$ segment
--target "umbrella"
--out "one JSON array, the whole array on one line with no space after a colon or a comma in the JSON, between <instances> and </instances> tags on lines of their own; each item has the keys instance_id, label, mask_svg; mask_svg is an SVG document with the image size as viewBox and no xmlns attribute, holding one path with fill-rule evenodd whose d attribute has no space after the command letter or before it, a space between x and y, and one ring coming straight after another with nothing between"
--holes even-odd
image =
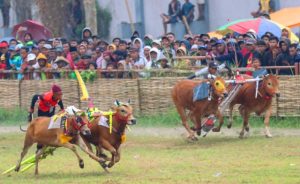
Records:
<instances>
[{"instance_id":1,"label":"umbrella","mask_svg":"<svg viewBox=\"0 0 300 184\"><path fill-rule=\"evenodd\" d=\"M281 24L290 28L299 27L300 25L300 16L299 11L300 13L300 7L292 7L290 8L285 8L275 12L271 14L270 13L271 20L275 21Z\"/></svg>"},{"instance_id":2,"label":"umbrella","mask_svg":"<svg viewBox=\"0 0 300 184\"><path fill-rule=\"evenodd\" d=\"M251 29L255 31L259 37L263 36L266 32L270 32L274 34L275 36L280 37L281 35L281 31L284 27L290 31L290 38L292 42L299 42L299 40L297 36L288 28L278 23L265 18L258 18L254 19L250 19L243 21L237 21L234 23L230 23L224 26L220 27L217 31L217 33L225 34L228 33L232 32L236 32L240 34L244 34L248 32Z\"/></svg>"},{"instance_id":3,"label":"umbrella","mask_svg":"<svg viewBox=\"0 0 300 184\"><path fill-rule=\"evenodd\" d=\"M222 39L223 35L220 34L215 32L209 32L208 34L211 38L215 37L219 39Z\"/></svg>"},{"instance_id":4,"label":"umbrella","mask_svg":"<svg viewBox=\"0 0 300 184\"><path fill-rule=\"evenodd\" d=\"M52 36L52 34L50 30L40 23L32 20L27 20L23 22L14 26L13 28L12 35L21 40L22 42L23 40L25 32L26 33L30 33L33 37L34 40L47 39L51 38Z\"/></svg>"},{"instance_id":5,"label":"umbrella","mask_svg":"<svg viewBox=\"0 0 300 184\"><path fill-rule=\"evenodd\" d=\"M221 34L225 35L224 34L228 33L228 27L232 25L237 24L237 23L247 21L252 19L239 19L234 21L233 21L226 24L222 26L217 29L217 33Z\"/></svg>"}]
</instances>

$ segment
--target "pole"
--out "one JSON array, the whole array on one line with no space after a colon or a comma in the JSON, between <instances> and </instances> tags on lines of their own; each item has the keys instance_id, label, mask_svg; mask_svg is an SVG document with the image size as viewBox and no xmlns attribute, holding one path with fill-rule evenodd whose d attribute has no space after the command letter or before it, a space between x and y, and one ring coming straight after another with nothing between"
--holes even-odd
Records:
<instances>
[{"instance_id":1,"label":"pole","mask_svg":"<svg viewBox=\"0 0 300 184\"><path fill-rule=\"evenodd\" d=\"M126 8L128 13L129 19L129 20L131 27L132 35L135 30L135 27L133 23L133 20L129 5L128 0L125 0Z\"/></svg>"}]
</instances>

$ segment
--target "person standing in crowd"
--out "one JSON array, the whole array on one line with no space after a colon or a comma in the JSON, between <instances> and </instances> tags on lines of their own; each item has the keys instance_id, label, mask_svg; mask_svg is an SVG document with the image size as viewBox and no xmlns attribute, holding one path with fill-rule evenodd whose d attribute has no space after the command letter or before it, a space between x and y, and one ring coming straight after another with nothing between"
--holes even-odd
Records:
<instances>
[{"instance_id":1,"label":"person standing in crowd","mask_svg":"<svg viewBox=\"0 0 300 184\"><path fill-rule=\"evenodd\" d=\"M19 53L17 51L15 47L14 46L10 46L9 50L10 52L10 56L9 63L12 70L19 71L21 70L21 66L23 62L23 60ZM17 79L20 80L22 79L22 74L18 73L20 74L17 74Z\"/></svg>"},{"instance_id":2,"label":"person standing in crowd","mask_svg":"<svg viewBox=\"0 0 300 184\"><path fill-rule=\"evenodd\" d=\"M32 72L34 71L34 67L33 67L36 63L36 55L32 53L31 53L27 55L26 59L23 59L23 63L21 67L21 72L24 76L23 79L28 80L33 78L33 76Z\"/></svg>"},{"instance_id":3,"label":"person standing in crowd","mask_svg":"<svg viewBox=\"0 0 300 184\"><path fill-rule=\"evenodd\" d=\"M168 15L164 14L161 14L162 22L163 20L164 34L168 33L167 32L167 24L173 24L179 21L180 19L181 9L181 5L179 1L177 0L171 0L171 1L168 6Z\"/></svg>"},{"instance_id":4,"label":"person standing in crowd","mask_svg":"<svg viewBox=\"0 0 300 184\"><path fill-rule=\"evenodd\" d=\"M0 79L3 79L5 75L2 73L6 68L6 61L5 56L3 53L0 58Z\"/></svg>"},{"instance_id":5,"label":"person standing in crowd","mask_svg":"<svg viewBox=\"0 0 300 184\"><path fill-rule=\"evenodd\" d=\"M139 53L139 49L135 47L131 47L129 50L129 53L130 57L133 61L133 65L135 69L144 69L145 66L147 62L146 61L144 57L140 57Z\"/></svg>"},{"instance_id":6,"label":"person standing in crowd","mask_svg":"<svg viewBox=\"0 0 300 184\"><path fill-rule=\"evenodd\" d=\"M4 69L8 70L12 69L11 68L9 61L10 57L10 53L8 51L8 46L9 46L7 42L6 41L2 41L0 44L0 51L1 55L4 55L6 68ZM8 75L7 76L8 78Z\"/></svg>"},{"instance_id":7,"label":"person standing in crowd","mask_svg":"<svg viewBox=\"0 0 300 184\"><path fill-rule=\"evenodd\" d=\"M276 64L279 66L293 66L295 62L295 60L297 53L297 44L292 44L288 46L286 51L283 52L279 55L278 56L276 60ZM290 69L280 69L279 72L280 75L293 75L294 73L292 68L288 68Z\"/></svg>"},{"instance_id":8,"label":"person standing in crowd","mask_svg":"<svg viewBox=\"0 0 300 184\"><path fill-rule=\"evenodd\" d=\"M90 28L89 27L85 27L82 31L82 38L81 36L82 40L87 40L89 42L93 42L92 36L92 32Z\"/></svg>"}]
</instances>

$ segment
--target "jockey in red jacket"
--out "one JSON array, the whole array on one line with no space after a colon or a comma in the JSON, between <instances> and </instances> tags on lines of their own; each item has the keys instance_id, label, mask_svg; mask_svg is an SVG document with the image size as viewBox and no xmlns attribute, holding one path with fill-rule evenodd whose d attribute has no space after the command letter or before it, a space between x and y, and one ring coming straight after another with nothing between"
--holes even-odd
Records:
<instances>
[{"instance_id":1,"label":"jockey in red jacket","mask_svg":"<svg viewBox=\"0 0 300 184\"><path fill-rule=\"evenodd\" d=\"M55 106L58 104L60 106L61 110L64 110L64 108L62 100L62 92L61 88L57 85L53 85L51 91L45 93L41 95L35 95L33 96L29 112L29 116L28 120L31 121L32 119L32 114L34 111L34 107L36 102L39 100L38 107L38 116L45 116L50 117L54 115L55 113Z\"/></svg>"}]
</instances>

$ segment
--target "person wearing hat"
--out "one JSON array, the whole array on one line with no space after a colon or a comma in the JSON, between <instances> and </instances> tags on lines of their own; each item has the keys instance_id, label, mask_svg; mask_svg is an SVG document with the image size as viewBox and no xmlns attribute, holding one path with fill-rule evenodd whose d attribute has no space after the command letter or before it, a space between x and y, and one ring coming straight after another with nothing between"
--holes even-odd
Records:
<instances>
[{"instance_id":1,"label":"person wearing hat","mask_svg":"<svg viewBox=\"0 0 300 184\"><path fill-rule=\"evenodd\" d=\"M145 58L144 57L140 57L139 53L139 49L135 47L131 47L129 50L129 54L131 59L132 59L133 63L135 69L144 69L145 66L147 62Z\"/></svg>"},{"instance_id":2,"label":"person wearing hat","mask_svg":"<svg viewBox=\"0 0 300 184\"><path fill-rule=\"evenodd\" d=\"M71 68L74 69L75 65L80 61L80 57L77 51L77 47L70 47L70 56L72 57L67 57L67 58L69 61Z\"/></svg>"},{"instance_id":3,"label":"person wearing hat","mask_svg":"<svg viewBox=\"0 0 300 184\"><path fill-rule=\"evenodd\" d=\"M57 56L56 60L53 62L55 63L57 67L56 69L69 69L70 67L69 62L65 57L61 56Z\"/></svg>"},{"instance_id":4,"label":"person wearing hat","mask_svg":"<svg viewBox=\"0 0 300 184\"><path fill-rule=\"evenodd\" d=\"M153 40L152 43L152 48L156 48L160 50L161 48L161 44L160 40Z\"/></svg>"},{"instance_id":5,"label":"person wearing hat","mask_svg":"<svg viewBox=\"0 0 300 184\"><path fill-rule=\"evenodd\" d=\"M178 69L187 69L188 67L189 65L190 67L191 62L190 64L190 60L186 59L181 59L177 58L174 62L174 67ZM185 56L187 55L187 51L186 47L182 46L181 46L177 49L176 53L176 57L180 57Z\"/></svg>"},{"instance_id":6,"label":"person wearing hat","mask_svg":"<svg viewBox=\"0 0 300 184\"><path fill-rule=\"evenodd\" d=\"M149 46L145 46L144 49L144 57L146 60L147 61L146 68L149 68L149 65L150 65L150 69L151 68L151 64L150 64L148 64L149 62L152 63L151 60L150 53L151 47Z\"/></svg>"},{"instance_id":7,"label":"person wearing hat","mask_svg":"<svg viewBox=\"0 0 300 184\"><path fill-rule=\"evenodd\" d=\"M153 36L149 34L146 34L144 37L143 41L144 41L145 46L150 46L151 48L153 37Z\"/></svg>"},{"instance_id":8,"label":"person wearing hat","mask_svg":"<svg viewBox=\"0 0 300 184\"><path fill-rule=\"evenodd\" d=\"M92 33L91 28L87 27L85 27L82 31L82 35L81 39L84 40L88 40L86 41L92 42L93 38L92 40Z\"/></svg>"},{"instance_id":9,"label":"person wearing hat","mask_svg":"<svg viewBox=\"0 0 300 184\"><path fill-rule=\"evenodd\" d=\"M29 111L29 117L28 119L29 123L32 119L31 120L32 115L34 112L34 108L37 101L38 101L38 110L37 115L38 117L43 116L50 117L54 115L55 113L56 104L57 105L59 105L61 110L64 110L64 107L62 99L62 91L60 87L60 86L54 84L51 89L51 90L41 95L37 94L33 96L30 106Z\"/></svg>"},{"instance_id":10,"label":"person wearing hat","mask_svg":"<svg viewBox=\"0 0 300 184\"><path fill-rule=\"evenodd\" d=\"M4 74L2 73L6 68L6 61L5 54L2 54L0 58L0 79L3 79L4 78Z\"/></svg>"},{"instance_id":11,"label":"person wearing hat","mask_svg":"<svg viewBox=\"0 0 300 184\"><path fill-rule=\"evenodd\" d=\"M87 54L87 48L85 44L80 44L78 47L78 52L79 56L83 56L83 55Z\"/></svg>"},{"instance_id":12,"label":"person wearing hat","mask_svg":"<svg viewBox=\"0 0 300 184\"><path fill-rule=\"evenodd\" d=\"M159 59L160 57L160 51L156 48L151 48L150 51L150 56L152 63L152 68L156 68L157 66L158 57Z\"/></svg>"},{"instance_id":13,"label":"person wearing hat","mask_svg":"<svg viewBox=\"0 0 300 184\"><path fill-rule=\"evenodd\" d=\"M19 53L20 52L17 52L15 47L14 46L10 46L9 49L10 54L9 63L12 70L20 71L22 63L23 63L23 60ZM17 74L17 78L18 80L22 79L23 74Z\"/></svg>"},{"instance_id":14,"label":"person wearing hat","mask_svg":"<svg viewBox=\"0 0 300 184\"><path fill-rule=\"evenodd\" d=\"M217 62L213 61L212 61L208 63L208 74L204 75L205 80L206 79L209 79L211 75L216 76L217 74L218 68L219 66Z\"/></svg>"},{"instance_id":15,"label":"person wearing hat","mask_svg":"<svg viewBox=\"0 0 300 184\"><path fill-rule=\"evenodd\" d=\"M31 53L29 54L28 54L26 58L23 61L23 63L21 67L21 72L22 72L24 76L23 79L28 80L32 78L32 73L34 70L35 69L34 66L36 63L36 55L32 53Z\"/></svg>"},{"instance_id":16,"label":"person wearing hat","mask_svg":"<svg viewBox=\"0 0 300 184\"><path fill-rule=\"evenodd\" d=\"M65 73L65 75L67 74L63 71L61 70L66 69L70 69L69 61L64 57L62 56L57 56L56 61L55 59L53 66L52 64L52 68L56 70L58 72L53 73L53 77L56 79L58 79L64 76Z\"/></svg>"},{"instance_id":17,"label":"person wearing hat","mask_svg":"<svg viewBox=\"0 0 300 184\"><path fill-rule=\"evenodd\" d=\"M0 54L3 55L4 53L6 62L5 65L6 63L6 70L10 70L11 68L10 64L9 63L10 53L8 52L8 48L9 46L7 42L6 41L2 41L0 44Z\"/></svg>"},{"instance_id":18,"label":"person wearing hat","mask_svg":"<svg viewBox=\"0 0 300 184\"><path fill-rule=\"evenodd\" d=\"M217 54L218 52L217 56L227 55L228 54L226 44L224 40L220 39L216 42Z\"/></svg>"},{"instance_id":19,"label":"person wearing hat","mask_svg":"<svg viewBox=\"0 0 300 184\"><path fill-rule=\"evenodd\" d=\"M85 70L88 69L91 58L91 56L86 54L86 55L81 56L81 60L76 64L77 69L81 70Z\"/></svg>"},{"instance_id":20,"label":"person wearing hat","mask_svg":"<svg viewBox=\"0 0 300 184\"><path fill-rule=\"evenodd\" d=\"M168 60L164 55L156 62L158 63L158 67L161 69L166 69L171 68L169 64L168 65Z\"/></svg>"},{"instance_id":21,"label":"person wearing hat","mask_svg":"<svg viewBox=\"0 0 300 184\"><path fill-rule=\"evenodd\" d=\"M39 53L36 59L37 60L37 64L33 66L34 68L39 70L41 71L39 76L35 76L35 78L41 80L39 79L43 80L52 78L52 73L48 72L51 70L51 65L52 64L48 63L48 59L47 58L43 53Z\"/></svg>"}]
</instances>

